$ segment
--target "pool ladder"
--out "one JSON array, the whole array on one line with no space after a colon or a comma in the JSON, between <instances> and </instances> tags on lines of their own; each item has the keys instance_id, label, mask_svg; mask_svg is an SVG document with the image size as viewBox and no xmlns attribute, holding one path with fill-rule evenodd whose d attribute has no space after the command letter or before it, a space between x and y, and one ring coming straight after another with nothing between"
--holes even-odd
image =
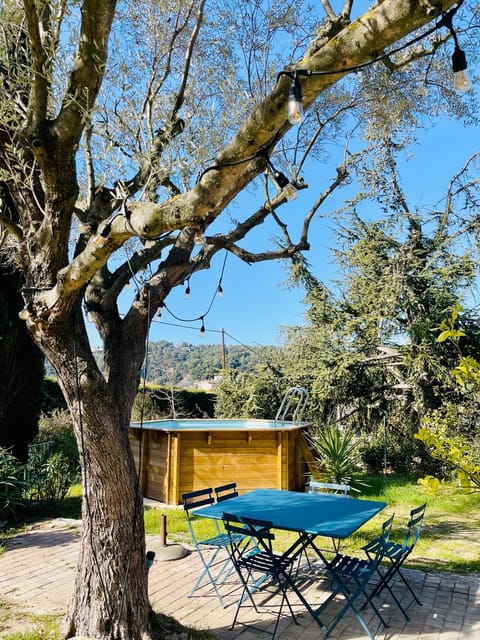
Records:
<instances>
[{"instance_id":1,"label":"pool ladder","mask_svg":"<svg viewBox=\"0 0 480 640\"><path fill-rule=\"evenodd\" d=\"M284 422L290 411L292 414L292 419L293 423L301 422L305 408L309 398L309 393L304 387L292 387L287 390L283 398L275 418L275 423L280 422Z\"/></svg>"}]
</instances>

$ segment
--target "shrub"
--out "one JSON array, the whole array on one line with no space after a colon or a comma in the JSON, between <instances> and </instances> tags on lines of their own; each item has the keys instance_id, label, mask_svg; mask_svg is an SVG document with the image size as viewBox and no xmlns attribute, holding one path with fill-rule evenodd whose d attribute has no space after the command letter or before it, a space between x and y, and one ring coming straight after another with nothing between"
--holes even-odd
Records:
<instances>
[{"instance_id":1,"label":"shrub","mask_svg":"<svg viewBox=\"0 0 480 640\"><path fill-rule=\"evenodd\" d=\"M54 409L50 415L42 415L39 424L39 433L34 442L36 444L45 443L49 443L48 454L61 453L64 458L68 461L69 472L74 473L78 473L79 465L79 456L70 413L66 410ZM44 458L43 462L47 462Z\"/></svg>"},{"instance_id":2,"label":"shrub","mask_svg":"<svg viewBox=\"0 0 480 640\"><path fill-rule=\"evenodd\" d=\"M27 495L30 499L39 500L63 500L66 496L70 487L75 479L76 473L72 472L68 458L60 452L51 454L47 453L45 459L37 458L30 467L30 473L28 491Z\"/></svg>"},{"instance_id":3,"label":"shrub","mask_svg":"<svg viewBox=\"0 0 480 640\"><path fill-rule=\"evenodd\" d=\"M23 476L24 466L4 448L0 448L0 516L7 517L15 514L16 509L23 503L22 495L25 484L22 477Z\"/></svg>"},{"instance_id":4,"label":"shrub","mask_svg":"<svg viewBox=\"0 0 480 640\"><path fill-rule=\"evenodd\" d=\"M450 477L445 465L432 459L424 448L414 437L396 430L388 430L385 443L383 434L379 433L365 445L362 456L368 471L378 473L384 471L385 461L385 447L386 455L387 471L407 476L417 476L423 474L432 474L444 478Z\"/></svg>"}]
</instances>

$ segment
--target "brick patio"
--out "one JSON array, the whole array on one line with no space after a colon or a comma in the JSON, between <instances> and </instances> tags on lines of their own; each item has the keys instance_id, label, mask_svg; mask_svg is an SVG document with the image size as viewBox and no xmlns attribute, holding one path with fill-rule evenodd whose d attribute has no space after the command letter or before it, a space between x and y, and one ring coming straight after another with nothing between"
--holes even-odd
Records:
<instances>
[{"instance_id":1,"label":"brick patio","mask_svg":"<svg viewBox=\"0 0 480 640\"><path fill-rule=\"evenodd\" d=\"M61 614L65 609L72 586L79 536L79 525L72 521L54 520L36 526L8 540L4 553L0 557L0 592L3 600L32 614ZM447 574L431 574L410 570L410 576L424 606L413 605L409 610L411 619L408 623L386 597L381 611L390 626L377 632L377 640L480 640L480 578ZM238 624L232 632L230 626L234 612L233 603L238 600L239 586L234 576L221 587L226 606L222 608L218 600L208 587L203 588L192 598L187 597L200 570L200 561L194 551L181 559L172 561L156 560L149 572L149 587L151 600L155 610L172 616L186 626L212 630L219 640L255 640L270 637L263 633ZM278 636L280 640L311 640L323 637L322 630L292 597L299 625L287 617L281 619ZM302 590L311 604L320 603L327 597L330 582L320 575L316 579L302 578ZM356 618L349 612L330 636L334 640L356 640L366 637ZM267 601L259 616L250 608L241 609L240 621L255 620L256 626L267 629L275 619L271 612L277 603L274 598ZM159 536L148 536L146 548L154 550L159 559L165 549L161 545ZM341 602L340 598L337 603L330 605L324 616L327 624ZM10 632L7 628L0 632L0 639ZM372 618L364 610L367 621Z\"/></svg>"}]
</instances>

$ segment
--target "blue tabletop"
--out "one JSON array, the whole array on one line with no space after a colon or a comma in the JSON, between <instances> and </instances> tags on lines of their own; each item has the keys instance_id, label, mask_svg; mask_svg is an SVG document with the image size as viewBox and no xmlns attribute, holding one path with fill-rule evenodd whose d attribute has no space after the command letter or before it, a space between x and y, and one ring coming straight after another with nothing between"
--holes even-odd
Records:
<instances>
[{"instance_id":1,"label":"blue tabletop","mask_svg":"<svg viewBox=\"0 0 480 640\"><path fill-rule=\"evenodd\" d=\"M224 512L239 516L262 519L272 522L275 528L343 539L348 537L374 516L387 506L385 502L357 499L342 495L322 493L302 493L272 489L259 489L210 506L201 508L195 511L196 515L217 519L221 519Z\"/></svg>"}]
</instances>

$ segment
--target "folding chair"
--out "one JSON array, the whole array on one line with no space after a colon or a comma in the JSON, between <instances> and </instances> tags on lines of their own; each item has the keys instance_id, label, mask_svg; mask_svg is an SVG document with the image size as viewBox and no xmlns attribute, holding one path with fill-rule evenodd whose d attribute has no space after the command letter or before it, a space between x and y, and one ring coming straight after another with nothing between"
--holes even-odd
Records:
<instances>
[{"instance_id":1,"label":"folding chair","mask_svg":"<svg viewBox=\"0 0 480 640\"><path fill-rule=\"evenodd\" d=\"M194 512L197 508L214 504L213 492L211 488L207 488L183 494L182 500L192 541L203 565L203 570L188 597L192 597L194 593L202 584L207 577L210 582L223 608L225 604L217 586L223 583L232 573L235 569L232 564L228 548L232 538L226 533L221 531L218 520L212 520L215 526L216 534L212 537L205 539L199 539L196 532L198 523ZM239 542L245 538L245 534L236 534ZM218 558L223 550L228 554L226 558ZM214 551L209 559L206 551Z\"/></svg>"},{"instance_id":2,"label":"folding chair","mask_svg":"<svg viewBox=\"0 0 480 640\"><path fill-rule=\"evenodd\" d=\"M345 483L334 483L314 481L311 477L309 483L308 493L315 493L319 492L324 493L329 493L342 494L349 498L351 486ZM335 553L339 553L341 543L340 539L332 538L333 550ZM308 557L306 561L310 564Z\"/></svg>"},{"instance_id":3,"label":"folding chair","mask_svg":"<svg viewBox=\"0 0 480 640\"><path fill-rule=\"evenodd\" d=\"M237 490L237 486L235 482L233 482L217 487L214 489L216 501L218 503L231 498L236 497L239 495Z\"/></svg>"},{"instance_id":4,"label":"folding chair","mask_svg":"<svg viewBox=\"0 0 480 640\"><path fill-rule=\"evenodd\" d=\"M334 493L342 493L349 496L351 487L349 484L343 483L335 483L321 482L310 479L309 484L309 493L314 493L318 491Z\"/></svg>"},{"instance_id":5,"label":"folding chair","mask_svg":"<svg viewBox=\"0 0 480 640\"><path fill-rule=\"evenodd\" d=\"M374 589L369 593L368 589L370 581L376 572L379 565L382 560L385 548L393 522L393 516L383 524L382 533L378 538L376 553L369 559L359 559L348 555L338 554L330 561L326 560L326 567L333 581L333 589L331 594L322 604L318 610L320 614L339 593L344 596L346 603L325 631L326 639L347 613L351 609L370 639L374 640L375 636L368 626L356 604L357 599L362 596L366 599L366 603L361 608L367 604L371 606L379 621L379 625L388 626L377 607L372 600Z\"/></svg>"},{"instance_id":6,"label":"folding chair","mask_svg":"<svg viewBox=\"0 0 480 640\"><path fill-rule=\"evenodd\" d=\"M283 608L286 604L295 623L298 624L293 610L288 598L287 592L290 588L298 597L320 626L324 626L316 613L307 602L296 586L291 576L292 565L296 561L296 557L290 557L274 552L272 543L275 538L271 522L224 513L223 518L224 527L231 539L230 551L232 560L243 585L243 592L238 602L231 628L237 623L239 612L244 603L249 600L257 613L258 609L253 595L269 579L281 593L282 597L272 633L254 625L245 625L272 635L272 640L275 638ZM257 550L252 553L235 537L246 532L257 544Z\"/></svg>"},{"instance_id":7,"label":"folding chair","mask_svg":"<svg viewBox=\"0 0 480 640\"><path fill-rule=\"evenodd\" d=\"M426 502L424 504L411 510L409 519L406 526L406 531L404 539L402 543L396 543L388 540L384 550L384 557L390 561L390 565L384 575L379 571L381 579L379 583L372 594L372 597L378 595L386 588L389 590L402 613L407 621L409 620L406 610L415 602L420 605L422 604L405 577L401 570L404 563L414 549L419 538L423 524L426 507ZM391 585L396 575L403 581L413 598L407 606L402 606L392 590ZM362 548L370 558L375 554L379 543L378 539L374 539Z\"/></svg>"}]
</instances>

